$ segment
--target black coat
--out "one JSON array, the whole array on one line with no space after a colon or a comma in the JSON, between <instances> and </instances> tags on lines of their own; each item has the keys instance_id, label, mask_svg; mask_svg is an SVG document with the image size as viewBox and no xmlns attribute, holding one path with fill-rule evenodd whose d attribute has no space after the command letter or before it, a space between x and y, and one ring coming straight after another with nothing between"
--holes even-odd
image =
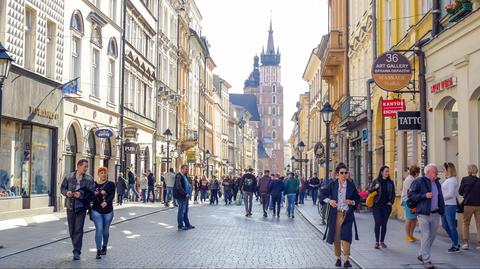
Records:
<instances>
[{"instance_id":1,"label":"black coat","mask_svg":"<svg viewBox=\"0 0 480 269\"><path fill-rule=\"evenodd\" d=\"M355 225L355 239L358 240L358 233L356 228L354 212L359 204L360 197L356 188L355 184L349 180L347 180L346 196L346 200L351 200L355 201L355 206L349 206L345 219L342 225L341 240L346 241L352 244L352 226ZM326 237L327 243L332 244L334 240L336 225L337 212L337 208L329 207L329 211L326 232L324 236L324 241ZM333 200L338 201L338 191L339 185L338 181L332 181L326 188L321 190L320 201L324 204L323 200L327 198Z\"/></svg>"},{"instance_id":2,"label":"black coat","mask_svg":"<svg viewBox=\"0 0 480 269\"><path fill-rule=\"evenodd\" d=\"M395 187L393 182L391 179L387 179L385 184L387 184L387 193L383 193L380 181L378 178L374 180L370 186L369 190L369 194L377 190L377 194L374 200L374 204L377 204L384 195L387 195L387 201L393 205L395 201L396 196L395 191ZM378 189L374 189L377 184L380 186Z\"/></svg>"},{"instance_id":3,"label":"black coat","mask_svg":"<svg viewBox=\"0 0 480 269\"><path fill-rule=\"evenodd\" d=\"M117 190L117 193L120 195L124 195L127 188L126 183L124 178L119 176L117 180L116 186Z\"/></svg>"},{"instance_id":4,"label":"black coat","mask_svg":"<svg viewBox=\"0 0 480 269\"><path fill-rule=\"evenodd\" d=\"M70 198L66 196L68 191L75 192L77 183L76 176L76 172L72 172L64 177L61 186L61 192L65 197L65 206L67 210L78 212L89 208L94 195L95 189L95 183L93 179L90 175L86 174L83 175L80 181L80 189L77 191L81 193L79 198L72 197Z\"/></svg>"},{"instance_id":5,"label":"black coat","mask_svg":"<svg viewBox=\"0 0 480 269\"><path fill-rule=\"evenodd\" d=\"M173 189L173 195L175 199L183 200L187 199L188 192L187 194L186 190L185 181L184 182L183 176L181 173L177 173L175 176L175 181Z\"/></svg>"}]
</instances>

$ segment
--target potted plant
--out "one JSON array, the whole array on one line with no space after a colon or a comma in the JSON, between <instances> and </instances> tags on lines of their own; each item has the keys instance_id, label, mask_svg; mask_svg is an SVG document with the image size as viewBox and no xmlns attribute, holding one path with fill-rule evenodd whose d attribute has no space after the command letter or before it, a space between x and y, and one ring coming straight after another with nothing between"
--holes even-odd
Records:
<instances>
[{"instance_id":1,"label":"potted plant","mask_svg":"<svg viewBox=\"0 0 480 269\"><path fill-rule=\"evenodd\" d=\"M450 16L449 21L451 22L455 22L459 20L472 11L472 2L469 0L456 0L452 3L446 5L445 8L447 12Z\"/></svg>"}]
</instances>

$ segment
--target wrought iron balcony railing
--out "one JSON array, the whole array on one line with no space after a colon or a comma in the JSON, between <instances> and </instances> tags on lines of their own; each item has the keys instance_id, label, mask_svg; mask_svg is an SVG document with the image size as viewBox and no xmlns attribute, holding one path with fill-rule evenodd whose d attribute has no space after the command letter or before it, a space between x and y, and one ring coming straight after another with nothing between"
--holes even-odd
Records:
<instances>
[{"instance_id":1,"label":"wrought iron balcony railing","mask_svg":"<svg viewBox=\"0 0 480 269\"><path fill-rule=\"evenodd\" d=\"M355 117L366 111L366 97L364 96L349 96L340 106L340 115L342 120L343 120L348 117Z\"/></svg>"}]
</instances>

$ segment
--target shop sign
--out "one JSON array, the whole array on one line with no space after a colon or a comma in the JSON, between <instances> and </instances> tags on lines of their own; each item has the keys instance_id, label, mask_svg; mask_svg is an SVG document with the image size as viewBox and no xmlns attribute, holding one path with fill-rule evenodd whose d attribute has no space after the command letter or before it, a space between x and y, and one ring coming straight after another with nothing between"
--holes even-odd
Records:
<instances>
[{"instance_id":1,"label":"shop sign","mask_svg":"<svg viewBox=\"0 0 480 269\"><path fill-rule=\"evenodd\" d=\"M136 153L137 144L133 143L124 143L124 150L126 154L132 154Z\"/></svg>"},{"instance_id":2,"label":"shop sign","mask_svg":"<svg viewBox=\"0 0 480 269\"><path fill-rule=\"evenodd\" d=\"M315 146L314 151L317 158L324 158L325 156L325 149L324 145L320 142L318 142Z\"/></svg>"},{"instance_id":3,"label":"shop sign","mask_svg":"<svg viewBox=\"0 0 480 269\"><path fill-rule=\"evenodd\" d=\"M398 126L398 130L420 130L421 128L421 116L420 111L399 111L397 116Z\"/></svg>"},{"instance_id":4,"label":"shop sign","mask_svg":"<svg viewBox=\"0 0 480 269\"><path fill-rule=\"evenodd\" d=\"M113 132L111 130L107 129L98 129L95 133L95 135L99 138L111 138L113 136Z\"/></svg>"},{"instance_id":5,"label":"shop sign","mask_svg":"<svg viewBox=\"0 0 480 269\"><path fill-rule=\"evenodd\" d=\"M134 127L125 127L124 130L124 139L137 139L137 133L138 129Z\"/></svg>"},{"instance_id":6,"label":"shop sign","mask_svg":"<svg viewBox=\"0 0 480 269\"><path fill-rule=\"evenodd\" d=\"M402 54L395 52L390 51L383 54L377 58L373 65L372 70L372 77L377 85L384 90L389 91L395 91L399 90L408 86L412 75L412 68L409 60Z\"/></svg>"},{"instance_id":7,"label":"shop sign","mask_svg":"<svg viewBox=\"0 0 480 269\"><path fill-rule=\"evenodd\" d=\"M192 151L187 151L186 153L187 163L195 163L196 161L196 154L195 150L190 150Z\"/></svg>"},{"instance_id":8,"label":"shop sign","mask_svg":"<svg viewBox=\"0 0 480 269\"><path fill-rule=\"evenodd\" d=\"M431 91L431 93L437 93L442 91L446 89L448 89L457 85L457 78L453 76L451 76L439 82L434 84L430 87Z\"/></svg>"},{"instance_id":9,"label":"shop sign","mask_svg":"<svg viewBox=\"0 0 480 269\"><path fill-rule=\"evenodd\" d=\"M53 119L57 120L58 118L58 113L54 112L55 111L50 111L44 108L34 107L35 106L30 106L29 108L29 112L32 114L37 116L40 117L48 119Z\"/></svg>"},{"instance_id":10,"label":"shop sign","mask_svg":"<svg viewBox=\"0 0 480 269\"><path fill-rule=\"evenodd\" d=\"M367 143L368 141L368 130L367 128L363 128L362 131L362 141L363 143Z\"/></svg>"},{"instance_id":11,"label":"shop sign","mask_svg":"<svg viewBox=\"0 0 480 269\"><path fill-rule=\"evenodd\" d=\"M403 111L406 109L405 100L403 99L400 99L396 100L382 100L382 116L385 117L393 117L397 116L397 112L399 111Z\"/></svg>"}]
</instances>

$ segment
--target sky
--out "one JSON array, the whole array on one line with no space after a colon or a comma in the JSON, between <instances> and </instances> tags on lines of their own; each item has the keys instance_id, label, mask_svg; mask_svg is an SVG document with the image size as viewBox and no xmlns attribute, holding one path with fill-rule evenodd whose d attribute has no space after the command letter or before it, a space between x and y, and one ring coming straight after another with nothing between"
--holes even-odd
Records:
<instances>
[{"instance_id":1,"label":"sky","mask_svg":"<svg viewBox=\"0 0 480 269\"><path fill-rule=\"evenodd\" d=\"M284 139L288 140L293 128L292 116L296 109L296 103L299 99L300 94L308 91L308 84L303 80L302 76L313 48L319 44L322 35L326 34L328 30L327 0L195 0L202 16L202 31L201 35L206 37L210 45L210 53L217 66L213 71L233 86L229 93L243 93L243 84L253 69L253 58L256 54L260 55L262 47L266 48L270 18L272 19L274 41L275 47L280 47L282 74L282 84L284 88Z\"/></svg>"}]
</instances>

